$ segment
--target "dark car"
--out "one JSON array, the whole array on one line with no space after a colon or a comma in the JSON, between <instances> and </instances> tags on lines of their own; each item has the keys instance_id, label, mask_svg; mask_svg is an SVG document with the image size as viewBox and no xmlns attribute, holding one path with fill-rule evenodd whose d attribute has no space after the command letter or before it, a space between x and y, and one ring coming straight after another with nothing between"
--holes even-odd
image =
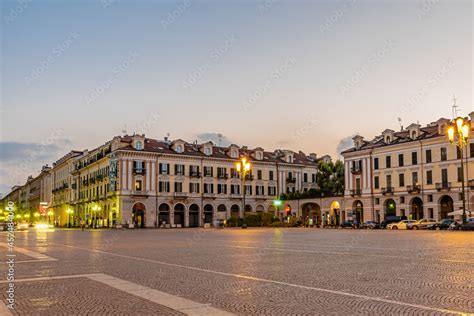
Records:
<instances>
[{"instance_id":1,"label":"dark car","mask_svg":"<svg viewBox=\"0 0 474 316\"><path fill-rule=\"evenodd\" d=\"M363 223L362 223L360 227L362 229L376 229L380 228L380 224L374 221L367 221Z\"/></svg>"},{"instance_id":2,"label":"dark car","mask_svg":"<svg viewBox=\"0 0 474 316\"><path fill-rule=\"evenodd\" d=\"M466 222L466 224L462 224L460 228L460 230L467 231L474 231L474 217L472 218L468 218Z\"/></svg>"},{"instance_id":3,"label":"dark car","mask_svg":"<svg viewBox=\"0 0 474 316\"><path fill-rule=\"evenodd\" d=\"M381 223L379 228L386 229L387 225L393 223L397 223L403 220L407 220L407 217L405 216L387 216Z\"/></svg>"},{"instance_id":4,"label":"dark car","mask_svg":"<svg viewBox=\"0 0 474 316\"><path fill-rule=\"evenodd\" d=\"M341 228L355 228L355 226L354 222L350 221L343 221L340 225Z\"/></svg>"},{"instance_id":5,"label":"dark car","mask_svg":"<svg viewBox=\"0 0 474 316\"><path fill-rule=\"evenodd\" d=\"M426 225L426 229L431 230L445 230L449 229L449 227L454 221L454 219L444 219L436 223Z\"/></svg>"}]
</instances>

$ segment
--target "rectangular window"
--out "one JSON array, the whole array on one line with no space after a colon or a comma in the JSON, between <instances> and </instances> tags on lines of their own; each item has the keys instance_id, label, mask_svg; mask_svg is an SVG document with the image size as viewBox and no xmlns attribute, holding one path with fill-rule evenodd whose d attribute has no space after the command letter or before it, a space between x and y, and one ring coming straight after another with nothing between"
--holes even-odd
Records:
<instances>
[{"instance_id":1,"label":"rectangular window","mask_svg":"<svg viewBox=\"0 0 474 316\"><path fill-rule=\"evenodd\" d=\"M190 188L189 190L190 192L191 193L199 193L200 185L199 183L191 183L189 184Z\"/></svg>"},{"instance_id":2,"label":"rectangular window","mask_svg":"<svg viewBox=\"0 0 474 316\"><path fill-rule=\"evenodd\" d=\"M400 167L404 166L404 156L403 154L399 154L398 157L399 165Z\"/></svg>"},{"instance_id":3,"label":"rectangular window","mask_svg":"<svg viewBox=\"0 0 474 316\"><path fill-rule=\"evenodd\" d=\"M262 180L262 170L257 170L257 178L258 180Z\"/></svg>"},{"instance_id":4,"label":"rectangular window","mask_svg":"<svg viewBox=\"0 0 474 316\"><path fill-rule=\"evenodd\" d=\"M412 165L417 165L418 163L418 161L417 156L418 158L417 152L412 152Z\"/></svg>"},{"instance_id":5,"label":"rectangular window","mask_svg":"<svg viewBox=\"0 0 474 316\"><path fill-rule=\"evenodd\" d=\"M204 193L208 193L210 194L214 193L214 185L211 183L205 183L204 186Z\"/></svg>"},{"instance_id":6,"label":"rectangular window","mask_svg":"<svg viewBox=\"0 0 474 316\"><path fill-rule=\"evenodd\" d=\"M227 194L227 185L225 184L218 184L217 188L218 190L218 192L216 193L221 194Z\"/></svg>"},{"instance_id":7,"label":"rectangular window","mask_svg":"<svg viewBox=\"0 0 474 316\"><path fill-rule=\"evenodd\" d=\"M175 175L184 175L185 166L181 164L175 164Z\"/></svg>"},{"instance_id":8,"label":"rectangular window","mask_svg":"<svg viewBox=\"0 0 474 316\"><path fill-rule=\"evenodd\" d=\"M174 185L174 192L182 192L182 182L175 182Z\"/></svg>"},{"instance_id":9,"label":"rectangular window","mask_svg":"<svg viewBox=\"0 0 474 316\"><path fill-rule=\"evenodd\" d=\"M359 190L357 191L361 190L361 180L362 179L358 178L356 180L356 190Z\"/></svg>"},{"instance_id":10,"label":"rectangular window","mask_svg":"<svg viewBox=\"0 0 474 316\"><path fill-rule=\"evenodd\" d=\"M264 195L264 186L256 186L256 195L260 195L258 196Z\"/></svg>"},{"instance_id":11,"label":"rectangular window","mask_svg":"<svg viewBox=\"0 0 474 316\"><path fill-rule=\"evenodd\" d=\"M399 174L399 185L400 187L404 187L405 185L405 178L403 173Z\"/></svg>"},{"instance_id":12,"label":"rectangular window","mask_svg":"<svg viewBox=\"0 0 474 316\"><path fill-rule=\"evenodd\" d=\"M448 170L446 169L442 169L441 172L442 183L443 185L447 185L448 181Z\"/></svg>"},{"instance_id":13,"label":"rectangular window","mask_svg":"<svg viewBox=\"0 0 474 316\"><path fill-rule=\"evenodd\" d=\"M463 176L462 172L462 168L460 167L458 167L457 170L457 182L462 182L462 178Z\"/></svg>"},{"instance_id":14,"label":"rectangular window","mask_svg":"<svg viewBox=\"0 0 474 316\"><path fill-rule=\"evenodd\" d=\"M274 180L274 171L270 170L269 173L269 180L272 181Z\"/></svg>"},{"instance_id":15,"label":"rectangular window","mask_svg":"<svg viewBox=\"0 0 474 316\"><path fill-rule=\"evenodd\" d=\"M142 180L136 180L135 183L135 191L142 191Z\"/></svg>"},{"instance_id":16,"label":"rectangular window","mask_svg":"<svg viewBox=\"0 0 474 316\"><path fill-rule=\"evenodd\" d=\"M461 159L461 151L459 147L456 147L457 151L456 150L457 154L457 159Z\"/></svg>"},{"instance_id":17,"label":"rectangular window","mask_svg":"<svg viewBox=\"0 0 474 316\"><path fill-rule=\"evenodd\" d=\"M213 167L205 166L204 169L204 176L207 177L212 177L213 175Z\"/></svg>"},{"instance_id":18,"label":"rectangular window","mask_svg":"<svg viewBox=\"0 0 474 316\"><path fill-rule=\"evenodd\" d=\"M375 204L378 205L380 204L380 198L375 198Z\"/></svg>"},{"instance_id":19,"label":"rectangular window","mask_svg":"<svg viewBox=\"0 0 474 316\"><path fill-rule=\"evenodd\" d=\"M427 185L432 185L433 183L433 177L432 170L428 170L426 173L426 177Z\"/></svg>"},{"instance_id":20,"label":"rectangular window","mask_svg":"<svg viewBox=\"0 0 474 316\"><path fill-rule=\"evenodd\" d=\"M440 150L441 157L441 161L446 161L447 159L447 149L446 147L442 147Z\"/></svg>"},{"instance_id":21,"label":"rectangular window","mask_svg":"<svg viewBox=\"0 0 474 316\"><path fill-rule=\"evenodd\" d=\"M405 198L406 197L402 196L400 198L400 203L403 204L405 203Z\"/></svg>"},{"instance_id":22,"label":"rectangular window","mask_svg":"<svg viewBox=\"0 0 474 316\"><path fill-rule=\"evenodd\" d=\"M159 166L159 173L164 175L168 175L169 173L169 164L165 163L160 163Z\"/></svg>"},{"instance_id":23,"label":"rectangular window","mask_svg":"<svg viewBox=\"0 0 474 316\"><path fill-rule=\"evenodd\" d=\"M431 149L427 149L426 152L426 163L431 163L432 161L432 153Z\"/></svg>"},{"instance_id":24,"label":"rectangular window","mask_svg":"<svg viewBox=\"0 0 474 316\"><path fill-rule=\"evenodd\" d=\"M245 185L245 194L248 195L252 195L252 186L250 185Z\"/></svg>"},{"instance_id":25,"label":"rectangular window","mask_svg":"<svg viewBox=\"0 0 474 316\"><path fill-rule=\"evenodd\" d=\"M316 174L312 174L312 183L316 183L317 181L317 175Z\"/></svg>"},{"instance_id":26,"label":"rectangular window","mask_svg":"<svg viewBox=\"0 0 474 316\"><path fill-rule=\"evenodd\" d=\"M166 192L166 193L170 192L170 183L167 181L159 181L159 192Z\"/></svg>"},{"instance_id":27,"label":"rectangular window","mask_svg":"<svg viewBox=\"0 0 474 316\"><path fill-rule=\"evenodd\" d=\"M379 158L374 158L374 170L378 170L379 168Z\"/></svg>"},{"instance_id":28,"label":"rectangular window","mask_svg":"<svg viewBox=\"0 0 474 316\"><path fill-rule=\"evenodd\" d=\"M386 178L386 183L387 187L390 187L388 188L392 187L392 179L391 175L387 175Z\"/></svg>"},{"instance_id":29,"label":"rectangular window","mask_svg":"<svg viewBox=\"0 0 474 316\"><path fill-rule=\"evenodd\" d=\"M376 176L374 178L374 187L375 189L379 189L379 184L380 186L379 182L379 178L380 177Z\"/></svg>"},{"instance_id":30,"label":"rectangular window","mask_svg":"<svg viewBox=\"0 0 474 316\"><path fill-rule=\"evenodd\" d=\"M418 172L412 172L412 185L414 186L418 184Z\"/></svg>"},{"instance_id":31,"label":"rectangular window","mask_svg":"<svg viewBox=\"0 0 474 316\"><path fill-rule=\"evenodd\" d=\"M474 158L474 143L471 143L469 147L470 149L470 157L473 158Z\"/></svg>"},{"instance_id":32,"label":"rectangular window","mask_svg":"<svg viewBox=\"0 0 474 316\"><path fill-rule=\"evenodd\" d=\"M227 172L226 168L222 167L218 167L217 170L217 174L219 178L226 178L227 176Z\"/></svg>"},{"instance_id":33,"label":"rectangular window","mask_svg":"<svg viewBox=\"0 0 474 316\"><path fill-rule=\"evenodd\" d=\"M391 168L391 156L386 156L386 168Z\"/></svg>"},{"instance_id":34,"label":"rectangular window","mask_svg":"<svg viewBox=\"0 0 474 316\"><path fill-rule=\"evenodd\" d=\"M268 194L271 196L275 196L276 194L276 187L274 186L269 186L268 189Z\"/></svg>"},{"instance_id":35,"label":"rectangular window","mask_svg":"<svg viewBox=\"0 0 474 316\"><path fill-rule=\"evenodd\" d=\"M230 172L231 178L237 178L239 177L238 173L235 168L231 168Z\"/></svg>"},{"instance_id":36,"label":"rectangular window","mask_svg":"<svg viewBox=\"0 0 474 316\"><path fill-rule=\"evenodd\" d=\"M199 176L199 166L194 165L190 165L189 168L189 175L192 176Z\"/></svg>"},{"instance_id":37,"label":"rectangular window","mask_svg":"<svg viewBox=\"0 0 474 316\"><path fill-rule=\"evenodd\" d=\"M428 203L429 202L433 202L433 194L432 196L431 194L427 196Z\"/></svg>"},{"instance_id":38,"label":"rectangular window","mask_svg":"<svg viewBox=\"0 0 474 316\"><path fill-rule=\"evenodd\" d=\"M240 185L231 185L231 194L239 195L240 193Z\"/></svg>"},{"instance_id":39,"label":"rectangular window","mask_svg":"<svg viewBox=\"0 0 474 316\"><path fill-rule=\"evenodd\" d=\"M303 180L306 184L308 181L308 175L309 174L305 173L303 175Z\"/></svg>"}]
</instances>

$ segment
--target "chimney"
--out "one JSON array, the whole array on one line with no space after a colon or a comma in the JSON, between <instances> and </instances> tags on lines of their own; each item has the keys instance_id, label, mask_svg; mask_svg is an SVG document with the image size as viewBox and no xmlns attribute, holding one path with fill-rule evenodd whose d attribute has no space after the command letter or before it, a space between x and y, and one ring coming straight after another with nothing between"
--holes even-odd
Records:
<instances>
[{"instance_id":1,"label":"chimney","mask_svg":"<svg viewBox=\"0 0 474 316\"><path fill-rule=\"evenodd\" d=\"M317 159L317 154L315 153L310 153L309 156L311 160L316 161Z\"/></svg>"}]
</instances>

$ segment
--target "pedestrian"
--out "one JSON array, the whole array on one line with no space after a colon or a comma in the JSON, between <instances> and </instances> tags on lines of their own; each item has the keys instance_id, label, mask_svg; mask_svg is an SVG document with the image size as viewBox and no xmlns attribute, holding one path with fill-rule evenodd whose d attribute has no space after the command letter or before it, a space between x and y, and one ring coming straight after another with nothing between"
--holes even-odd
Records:
<instances>
[{"instance_id":1,"label":"pedestrian","mask_svg":"<svg viewBox=\"0 0 474 316\"><path fill-rule=\"evenodd\" d=\"M84 220L81 218L80 222L81 230L82 231L84 231Z\"/></svg>"}]
</instances>

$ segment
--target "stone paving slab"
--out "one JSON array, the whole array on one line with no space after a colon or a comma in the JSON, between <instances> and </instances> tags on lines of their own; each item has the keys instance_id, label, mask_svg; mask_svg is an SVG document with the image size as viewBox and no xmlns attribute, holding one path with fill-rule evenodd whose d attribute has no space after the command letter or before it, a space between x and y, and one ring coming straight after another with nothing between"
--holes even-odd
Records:
<instances>
[{"instance_id":1,"label":"stone paving slab","mask_svg":"<svg viewBox=\"0 0 474 316\"><path fill-rule=\"evenodd\" d=\"M16 284L15 295L15 309L11 311L13 315L131 315L186 315L162 305L157 304L146 299L135 296L84 277L85 278L64 279L44 281L39 281L21 282ZM2 300L5 301L5 285L2 283Z\"/></svg>"},{"instance_id":2,"label":"stone paving slab","mask_svg":"<svg viewBox=\"0 0 474 316\"><path fill-rule=\"evenodd\" d=\"M134 230L81 232L77 231L58 231L38 239L34 233L25 235L29 240L16 239L18 246L45 253L59 261L18 265L16 269L19 278L53 275L103 273L148 288L219 308L236 314L253 315L309 315L416 314L440 315L466 313L474 313L474 277L472 273L474 266L473 234L469 232L441 232L409 231L405 232L303 229L275 229L221 230L178 229L174 230ZM1 274L5 271L0 265Z\"/></svg>"}]
</instances>

